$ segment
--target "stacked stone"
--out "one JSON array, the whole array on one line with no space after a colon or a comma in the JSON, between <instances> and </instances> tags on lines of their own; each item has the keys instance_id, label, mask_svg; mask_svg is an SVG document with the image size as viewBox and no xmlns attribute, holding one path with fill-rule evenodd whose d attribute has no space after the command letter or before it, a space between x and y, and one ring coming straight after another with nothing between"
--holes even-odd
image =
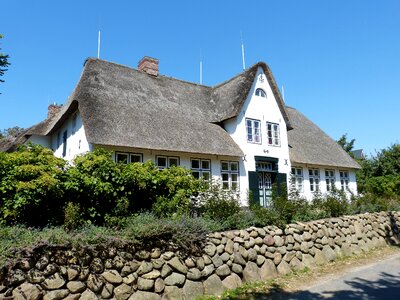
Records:
<instances>
[{"instance_id":1,"label":"stacked stone","mask_svg":"<svg viewBox=\"0 0 400 300\"><path fill-rule=\"evenodd\" d=\"M200 295L220 295L224 290L238 287L245 282L261 281L298 270L335 260L338 256L348 256L392 243L398 243L398 226L400 226L400 213L392 212L341 217L304 223L289 224L283 229L272 226L214 233L210 234L204 247L202 255L196 256L181 257L179 252L162 252L158 249L136 251L133 247L126 249L56 249L43 251L14 263L0 273L0 299L10 297L16 299L48 300L61 299L115 299L119 300L150 299L194 299Z\"/></svg>"}]
</instances>

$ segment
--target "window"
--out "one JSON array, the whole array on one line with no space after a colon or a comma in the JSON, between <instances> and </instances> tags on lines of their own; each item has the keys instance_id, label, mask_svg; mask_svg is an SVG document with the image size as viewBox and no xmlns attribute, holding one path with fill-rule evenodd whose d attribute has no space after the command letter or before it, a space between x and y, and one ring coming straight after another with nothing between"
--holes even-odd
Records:
<instances>
[{"instance_id":1,"label":"window","mask_svg":"<svg viewBox=\"0 0 400 300\"><path fill-rule=\"evenodd\" d=\"M257 88L255 92L255 95L258 96L265 98L266 98L266 93L263 89L259 88Z\"/></svg>"},{"instance_id":2,"label":"window","mask_svg":"<svg viewBox=\"0 0 400 300\"><path fill-rule=\"evenodd\" d=\"M117 153L116 156L116 162L118 163L127 164L128 162L129 155L126 153Z\"/></svg>"},{"instance_id":3,"label":"window","mask_svg":"<svg viewBox=\"0 0 400 300\"><path fill-rule=\"evenodd\" d=\"M279 124L267 122L267 131L268 141L268 145L276 146L280 146L280 137Z\"/></svg>"},{"instance_id":4,"label":"window","mask_svg":"<svg viewBox=\"0 0 400 300\"><path fill-rule=\"evenodd\" d=\"M72 118L72 133L73 135L76 131L76 130L77 114L75 114Z\"/></svg>"},{"instance_id":5,"label":"window","mask_svg":"<svg viewBox=\"0 0 400 300\"><path fill-rule=\"evenodd\" d=\"M335 171L333 170L325 170L325 176L327 191L331 191L334 190L335 186Z\"/></svg>"},{"instance_id":6,"label":"window","mask_svg":"<svg viewBox=\"0 0 400 300\"><path fill-rule=\"evenodd\" d=\"M303 192L303 173L302 168L294 167L293 166L291 172L293 180L293 184L295 188L298 192Z\"/></svg>"},{"instance_id":7,"label":"window","mask_svg":"<svg viewBox=\"0 0 400 300\"><path fill-rule=\"evenodd\" d=\"M340 176L341 188L342 191L349 190L349 175L348 171L339 171Z\"/></svg>"},{"instance_id":8,"label":"window","mask_svg":"<svg viewBox=\"0 0 400 300\"><path fill-rule=\"evenodd\" d=\"M261 143L261 139L260 122L259 120L250 119L246 119L247 137L247 141L251 143Z\"/></svg>"},{"instance_id":9,"label":"window","mask_svg":"<svg viewBox=\"0 0 400 300\"><path fill-rule=\"evenodd\" d=\"M143 161L142 156L141 154L130 154L130 162L133 163L137 162L141 162Z\"/></svg>"},{"instance_id":10,"label":"window","mask_svg":"<svg viewBox=\"0 0 400 300\"><path fill-rule=\"evenodd\" d=\"M119 163L126 164L128 163L141 162L143 161L142 154L132 153L123 153L117 152L115 158L116 156L116 162Z\"/></svg>"},{"instance_id":11,"label":"window","mask_svg":"<svg viewBox=\"0 0 400 300\"><path fill-rule=\"evenodd\" d=\"M256 162L256 170L259 171L273 171L273 164L269 162Z\"/></svg>"},{"instance_id":12,"label":"window","mask_svg":"<svg viewBox=\"0 0 400 300\"><path fill-rule=\"evenodd\" d=\"M197 179L202 178L207 181L210 180L211 174L211 161L206 159L191 159L191 168L193 176Z\"/></svg>"},{"instance_id":13,"label":"window","mask_svg":"<svg viewBox=\"0 0 400 300\"><path fill-rule=\"evenodd\" d=\"M67 130L65 130L63 134L63 149L62 156L65 157L67 153L66 154L67 148Z\"/></svg>"},{"instance_id":14,"label":"window","mask_svg":"<svg viewBox=\"0 0 400 300\"><path fill-rule=\"evenodd\" d=\"M57 134L57 150L58 148L61 144L61 133L60 130Z\"/></svg>"},{"instance_id":15,"label":"window","mask_svg":"<svg viewBox=\"0 0 400 300\"><path fill-rule=\"evenodd\" d=\"M238 162L232 161L222 161L221 164L221 168L222 188L225 189L229 189L234 190L238 189L239 185L239 175Z\"/></svg>"},{"instance_id":16,"label":"window","mask_svg":"<svg viewBox=\"0 0 400 300\"><path fill-rule=\"evenodd\" d=\"M319 170L317 169L309 169L309 173L310 191L313 192L317 192L320 190L319 187L319 183L320 179Z\"/></svg>"},{"instance_id":17,"label":"window","mask_svg":"<svg viewBox=\"0 0 400 300\"><path fill-rule=\"evenodd\" d=\"M158 156L157 156L156 157L156 164L159 169L169 168L173 166L179 166L179 158L177 157Z\"/></svg>"}]
</instances>

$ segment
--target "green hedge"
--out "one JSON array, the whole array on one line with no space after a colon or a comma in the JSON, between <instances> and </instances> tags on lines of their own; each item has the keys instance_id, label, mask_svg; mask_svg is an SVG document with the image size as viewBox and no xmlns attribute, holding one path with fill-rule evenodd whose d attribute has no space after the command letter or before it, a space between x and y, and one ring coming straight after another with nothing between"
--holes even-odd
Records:
<instances>
[{"instance_id":1,"label":"green hedge","mask_svg":"<svg viewBox=\"0 0 400 300\"><path fill-rule=\"evenodd\" d=\"M152 162L130 164L126 165L114 163L110 152L100 149L75 158L72 164L68 165L64 160L54 157L51 150L36 145L22 146L16 153L0 153L0 224L23 224L29 226L64 225L68 228L73 228L86 224L115 224L120 219L142 210L153 210L157 216L169 216L175 214L187 214L191 208L190 197L198 194L201 189L205 187L203 183L195 179L187 169L176 167L159 171Z\"/></svg>"}]
</instances>

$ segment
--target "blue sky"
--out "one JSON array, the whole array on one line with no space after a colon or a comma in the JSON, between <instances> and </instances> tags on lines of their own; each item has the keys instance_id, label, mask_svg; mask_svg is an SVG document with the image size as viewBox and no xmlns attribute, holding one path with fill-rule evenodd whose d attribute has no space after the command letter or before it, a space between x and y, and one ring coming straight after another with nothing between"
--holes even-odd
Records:
<instances>
[{"instance_id":1,"label":"blue sky","mask_svg":"<svg viewBox=\"0 0 400 300\"><path fill-rule=\"evenodd\" d=\"M232 77L242 71L240 31L244 39L246 67L264 60L271 68L279 86L284 86L286 104L298 109L336 140L344 133L356 140L355 148L362 148L369 154L400 141L400 1L339 0L333 1L312 0L238 1L112 1L3 1L0 31L5 37L1 40L1 51L10 55L11 66L3 78L6 82L0 84L0 129L16 126L27 127L45 119L49 102L65 103L78 80L86 57L97 57L97 32L101 29L101 58L134 67L145 54L160 59L160 72L165 75L198 83L200 52L203 58L203 84L214 85Z\"/></svg>"}]
</instances>

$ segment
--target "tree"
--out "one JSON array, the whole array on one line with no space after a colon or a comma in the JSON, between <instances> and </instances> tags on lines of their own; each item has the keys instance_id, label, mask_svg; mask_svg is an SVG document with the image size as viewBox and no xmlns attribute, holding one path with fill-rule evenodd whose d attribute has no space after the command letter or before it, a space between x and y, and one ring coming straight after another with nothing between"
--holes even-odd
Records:
<instances>
[{"instance_id":1,"label":"tree","mask_svg":"<svg viewBox=\"0 0 400 300\"><path fill-rule=\"evenodd\" d=\"M400 195L400 144L394 144L387 148L375 154L377 155L359 162L363 168L357 172L357 183L360 192L368 192L380 196L384 196L388 198L399 197Z\"/></svg>"},{"instance_id":2,"label":"tree","mask_svg":"<svg viewBox=\"0 0 400 300\"><path fill-rule=\"evenodd\" d=\"M4 72L8 70L7 67L11 64L8 61L9 55L3 54L5 53L0 52L0 77L4 75ZM0 34L0 39L3 38L3 35ZM4 80L0 79L0 82L4 82ZM1 51L1 47L0 49Z\"/></svg>"},{"instance_id":3,"label":"tree","mask_svg":"<svg viewBox=\"0 0 400 300\"><path fill-rule=\"evenodd\" d=\"M24 128L22 128L18 126L14 126L3 130L0 130L0 140L4 138L13 137L17 136L18 135L24 131Z\"/></svg>"},{"instance_id":4,"label":"tree","mask_svg":"<svg viewBox=\"0 0 400 300\"><path fill-rule=\"evenodd\" d=\"M341 136L337 142L349 155L353 157L352 151L354 147L355 139L353 139L350 141L347 140L347 133Z\"/></svg>"}]
</instances>

